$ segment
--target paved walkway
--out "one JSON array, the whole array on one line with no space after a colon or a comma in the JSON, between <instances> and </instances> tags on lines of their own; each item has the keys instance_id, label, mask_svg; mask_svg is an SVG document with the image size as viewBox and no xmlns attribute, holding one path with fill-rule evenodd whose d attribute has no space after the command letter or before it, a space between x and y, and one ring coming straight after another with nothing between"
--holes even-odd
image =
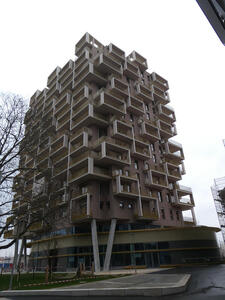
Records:
<instances>
[{"instance_id":1,"label":"paved walkway","mask_svg":"<svg viewBox=\"0 0 225 300\"><path fill-rule=\"evenodd\" d=\"M174 294L182 292L186 290L188 283L190 279L191 275L187 274L153 274L155 273L145 274L143 271L138 274L117 278L102 281L87 283L85 283L85 279L83 284L77 285L61 288L45 290L9 291L0 292L0 297L13 296L29 296L33 295L38 296L108 296L157 296Z\"/></svg>"}]
</instances>

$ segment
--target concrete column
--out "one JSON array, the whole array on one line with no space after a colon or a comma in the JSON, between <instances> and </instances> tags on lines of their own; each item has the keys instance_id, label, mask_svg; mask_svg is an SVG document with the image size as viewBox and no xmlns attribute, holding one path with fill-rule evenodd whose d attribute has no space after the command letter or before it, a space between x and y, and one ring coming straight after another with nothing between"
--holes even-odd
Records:
<instances>
[{"instance_id":1,"label":"concrete column","mask_svg":"<svg viewBox=\"0 0 225 300\"><path fill-rule=\"evenodd\" d=\"M106 253L105 257L103 270L106 271L110 270L109 269L111 258L111 256L113 244L115 232L117 220L116 219L112 219L111 222L109 234L107 245Z\"/></svg>"},{"instance_id":2,"label":"concrete column","mask_svg":"<svg viewBox=\"0 0 225 300\"><path fill-rule=\"evenodd\" d=\"M193 220L196 226L197 223L195 213L193 208L191 208L191 212Z\"/></svg>"},{"instance_id":3,"label":"concrete column","mask_svg":"<svg viewBox=\"0 0 225 300\"><path fill-rule=\"evenodd\" d=\"M138 181L138 190L139 194L138 201L138 216L143 216L142 204L141 195L140 184L138 179L137 183Z\"/></svg>"},{"instance_id":4,"label":"concrete column","mask_svg":"<svg viewBox=\"0 0 225 300\"><path fill-rule=\"evenodd\" d=\"M27 270L27 250L26 239L25 237L24 244L24 268L26 272Z\"/></svg>"},{"instance_id":5,"label":"concrete column","mask_svg":"<svg viewBox=\"0 0 225 300\"><path fill-rule=\"evenodd\" d=\"M92 240L93 249L94 261L95 268L95 272L100 272L100 265L99 252L98 243L97 232L96 219L93 219L91 223Z\"/></svg>"},{"instance_id":6,"label":"concrete column","mask_svg":"<svg viewBox=\"0 0 225 300\"><path fill-rule=\"evenodd\" d=\"M25 237L22 237L21 248L20 246L19 256L17 262L17 270L21 269L20 268L21 261L22 257L22 254L24 249L24 245Z\"/></svg>"}]
</instances>

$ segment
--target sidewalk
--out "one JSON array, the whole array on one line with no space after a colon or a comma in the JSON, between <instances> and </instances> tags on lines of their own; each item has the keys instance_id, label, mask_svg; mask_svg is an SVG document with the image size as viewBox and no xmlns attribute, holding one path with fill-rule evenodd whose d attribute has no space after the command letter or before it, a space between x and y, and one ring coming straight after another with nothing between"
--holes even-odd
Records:
<instances>
[{"instance_id":1,"label":"sidewalk","mask_svg":"<svg viewBox=\"0 0 225 300\"><path fill-rule=\"evenodd\" d=\"M191 276L190 274L156 274L152 273L148 274L144 273L143 270L136 270L139 271L143 271L138 274L95 282L81 284L62 288L58 288L46 290L24 290L6 291L0 292L0 297L13 296L32 296L30 295L39 296L88 296L126 296L130 295L135 296L159 296L179 293L185 291ZM131 271L136 271L134 270L128 270Z\"/></svg>"}]
</instances>

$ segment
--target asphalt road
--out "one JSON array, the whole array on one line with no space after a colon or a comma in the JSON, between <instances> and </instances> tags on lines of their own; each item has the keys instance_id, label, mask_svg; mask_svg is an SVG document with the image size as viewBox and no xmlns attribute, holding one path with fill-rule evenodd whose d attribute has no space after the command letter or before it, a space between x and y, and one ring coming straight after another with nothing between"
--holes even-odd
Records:
<instances>
[{"instance_id":1,"label":"asphalt road","mask_svg":"<svg viewBox=\"0 0 225 300\"><path fill-rule=\"evenodd\" d=\"M181 273L192 274L191 282L186 292L176 295L157 297L150 297L150 299L155 300L213 300L225 300L225 265L216 265L214 266L191 267L187 268L180 268L159 272L166 274L176 274ZM73 299L70 297L56 297L58 296L50 297L33 297L29 296L27 297L13 297L1 298L1 300L10 300L14 299L19 300L27 300L25 299L34 300L40 299L43 300L54 300ZM149 297L110 297L91 297L91 300L126 300L130 299L139 300L149 299ZM90 297L79 297L76 299L83 300L90 300Z\"/></svg>"}]
</instances>

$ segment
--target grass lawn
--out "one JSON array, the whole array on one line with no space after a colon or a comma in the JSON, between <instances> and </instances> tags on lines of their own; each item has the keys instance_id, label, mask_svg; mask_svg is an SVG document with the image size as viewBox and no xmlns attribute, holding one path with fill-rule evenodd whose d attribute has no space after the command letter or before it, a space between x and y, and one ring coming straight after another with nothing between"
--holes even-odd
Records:
<instances>
[{"instance_id":1,"label":"grass lawn","mask_svg":"<svg viewBox=\"0 0 225 300\"><path fill-rule=\"evenodd\" d=\"M83 283L88 283L88 282L104 280L114 278L120 276L111 276L113 275L102 276L100 275L93 278L89 278L89 276L85 276L85 275L79 278L76 277L72 278L65 273L59 274L61 273L53 274L52 279L51 281L49 278L49 283L45 285L45 274L43 273L34 273L34 280L33 277L33 273L28 273L30 274L22 274L20 275L20 279L21 280L17 281L17 275L14 275L13 282L13 289L29 290L38 289L45 289L54 288L73 285ZM9 286L10 276L9 274L4 274L1 276L0 274L0 290L7 290ZM59 282L63 280L71 280L67 282ZM32 284L32 286L26 286L24 285L29 285L27 284Z\"/></svg>"}]
</instances>

